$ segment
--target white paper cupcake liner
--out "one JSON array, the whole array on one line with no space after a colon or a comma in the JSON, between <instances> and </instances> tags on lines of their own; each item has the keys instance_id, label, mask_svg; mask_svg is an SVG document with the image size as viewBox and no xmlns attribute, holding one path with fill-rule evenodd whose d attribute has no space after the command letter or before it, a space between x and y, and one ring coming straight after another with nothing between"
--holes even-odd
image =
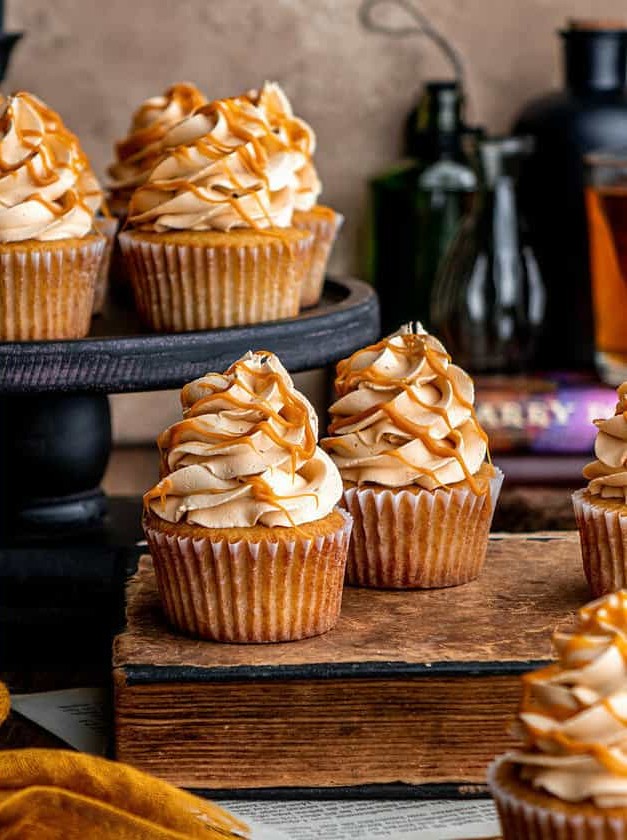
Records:
<instances>
[{"instance_id":1,"label":"white paper cupcake liner","mask_svg":"<svg viewBox=\"0 0 627 840\"><path fill-rule=\"evenodd\" d=\"M617 510L607 510L601 505L592 502L585 488L574 493L572 498L575 515L579 532L584 570L592 595L596 598L627 586L627 515Z\"/></svg>"},{"instance_id":2,"label":"white paper cupcake liner","mask_svg":"<svg viewBox=\"0 0 627 840\"><path fill-rule=\"evenodd\" d=\"M302 284L300 300L300 308L307 308L317 305L322 293L328 261L335 241L344 221L344 216L336 212L332 218L325 218L306 213L301 217L297 212L294 217L294 226L299 229L310 231L314 236L313 250L309 272L305 277Z\"/></svg>"},{"instance_id":3,"label":"white paper cupcake liner","mask_svg":"<svg viewBox=\"0 0 627 840\"><path fill-rule=\"evenodd\" d=\"M105 243L96 281L96 286L93 307L93 314L97 315L102 313L109 289L109 283L111 260L119 222L117 218L102 217L95 219L94 225L97 231L105 236Z\"/></svg>"},{"instance_id":4,"label":"white paper cupcake liner","mask_svg":"<svg viewBox=\"0 0 627 840\"><path fill-rule=\"evenodd\" d=\"M89 332L98 270L106 240L101 236L90 236L77 245L43 243L40 251L14 244L7 250L0 253L0 341L21 341L51 339L70 339L83 337Z\"/></svg>"},{"instance_id":5,"label":"white paper cupcake liner","mask_svg":"<svg viewBox=\"0 0 627 840\"><path fill-rule=\"evenodd\" d=\"M250 324L297 316L299 310L301 285L310 265L313 237L287 241L269 236L263 244L242 246L228 245L209 247L198 245L176 245L144 240L124 231L118 237L131 280L137 309L143 321L154 330L179 332Z\"/></svg>"},{"instance_id":6,"label":"white paper cupcake liner","mask_svg":"<svg viewBox=\"0 0 627 840\"><path fill-rule=\"evenodd\" d=\"M354 585L382 588L436 588L458 585L474 579L479 575L485 560L489 530L503 479L502 471L495 469L495 475L490 481L490 494L478 495L468 488L412 492L408 490L354 486L344 490L344 503L354 520L354 524L347 566L347 582Z\"/></svg>"},{"instance_id":7,"label":"white paper cupcake liner","mask_svg":"<svg viewBox=\"0 0 627 840\"><path fill-rule=\"evenodd\" d=\"M171 624L188 635L223 642L250 643L291 641L325 633L336 623L340 611L347 551L352 524L350 517L342 510L342 527L327 535L303 540L212 542L210 538L175 537L147 524L145 531L153 562L164 612Z\"/></svg>"},{"instance_id":8,"label":"white paper cupcake liner","mask_svg":"<svg viewBox=\"0 0 627 840\"><path fill-rule=\"evenodd\" d=\"M497 779L499 768L510 759L506 754L493 762L488 771L488 784L497 807L501 824L503 840L611 840L627 840L627 819L602 814L594 815L573 815L526 801L505 788Z\"/></svg>"}]
</instances>

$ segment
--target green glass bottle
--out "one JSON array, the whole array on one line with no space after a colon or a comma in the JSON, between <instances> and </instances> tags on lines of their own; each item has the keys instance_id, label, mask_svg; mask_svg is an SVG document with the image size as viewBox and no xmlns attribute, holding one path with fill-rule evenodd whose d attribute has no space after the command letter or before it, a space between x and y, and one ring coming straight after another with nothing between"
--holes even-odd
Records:
<instances>
[{"instance_id":1,"label":"green glass bottle","mask_svg":"<svg viewBox=\"0 0 627 840\"><path fill-rule=\"evenodd\" d=\"M459 83L455 81L427 83L417 107L408 118L406 141L410 159L392 168L371 182L370 275L380 297L382 326L384 334L394 331L403 321L418 320L428 329L431 291L435 276L442 258L470 204L470 197L476 188L476 178L461 141L467 131L462 120L463 99Z\"/></svg>"}]
</instances>

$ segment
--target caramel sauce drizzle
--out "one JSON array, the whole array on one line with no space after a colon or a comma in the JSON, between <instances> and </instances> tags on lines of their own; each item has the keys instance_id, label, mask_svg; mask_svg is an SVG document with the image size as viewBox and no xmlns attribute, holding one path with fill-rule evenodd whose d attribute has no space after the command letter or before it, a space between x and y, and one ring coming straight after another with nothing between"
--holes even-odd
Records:
<instances>
[{"instance_id":1,"label":"caramel sauce drizzle","mask_svg":"<svg viewBox=\"0 0 627 840\"><path fill-rule=\"evenodd\" d=\"M455 458L471 488L476 494L485 494L489 489L481 485L467 467L460 451L461 435L453 426L444 407L423 402L418 396L412 383L406 379L390 377L380 372L371 364L360 369L355 367L362 354L377 354L388 349L396 355L410 359L418 354L423 357L436 375L446 380L455 398L470 414L476 431L487 446L489 437L479 424L472 403L464 398L446 366L450 359L448 353L429 347L428 336L420 334L403 334L403 345L392 343L391 339L386 338L373 345L360 350L338 363L335 384L337 393L341 397L355 390L363 383L380 386L387 391L395 392L392 399L383 401L358 415L333 419L328 431L332 436L346 427L358 423L379 412L383 412L396 427L411 438L418 439L432 455L444 458ZM411 401L443 418L449 430L448 436L440 441L430 435L428 426L415 423L400 413L393 405L399 391L404 392ZM379 454L395 458L408 467L436 481L435 472L410 462L396 448ZM337 445L335 440L326 444L326 448Z\"/></svg>"},{"instance_id":2,"label":"caramel sauce drizzle","mask_svg":"<svg viewBox=\"0 0 627 840\"><path fill-rule=\"evenodd\" d=\"M210 188L221 195L221 199L213 199L207 190L199 189L187 178L149 181L146 185L139 187L132 199L129 210L129 218L136 214L137 194L144 190L155 190L166 193L175 193L180 190L189 190L195 197L208 204L228 203L250 229L263 230L262 225L245 210L240 199L246 195L253 198L267 226L272 227L272 217L258 192L262 185L268 190L269 180L267 173L268 151L264 143L277 145L287 150L300 150L299 135L287 130L288 144L281 142L274 129L263 117L243 108L242 102L253 104L249 98L242 97L214 101L198 107L194 113L217 111L224 119L229 130L242 143L234 147L216 140L210 133L190 144L210 161L216 161L233 155L237 156L243 167L262 183L256 188L244 187L235 175L232 168L224 161L225 174L233 185L233 189L214 185ZM169 152L175 157L189 157L186 146L176 147ZM253 128L249 129L246 124L252 124ZM301 128L301 135L306 134Z\"/></svg>"},{"instance_id":3,"label":"caramel sauce drizzle","mask_svg":"<svg viewBox=\"0 0 627 840\"><path fill-rule=\"evenodd\" d=\"M77 137L66 128L58 114L28 93L20 92L14 98L18 97L39 115L45 129L21 128L13 115L13 104L10 100L0 122L0 131L6 133L13 124L19 142L27 151L26 157L14 164L10 164L0 155L0 177L9 175L15 176L20 168L25 166L29 176L35 187L46 187L58 180L57 170L70 168L75 180L75 185L54 201L50 201L36 194L29 195L25 200L37 202L46 208L55 218L59 218L78 206L90 215L94 215L84 199L97 195L101 197L101 208L107 216L108 211L100 190L96 189L80 191L77 186L81 174L92 172L89 160L83 151ZM45 143L46 132L50 133L61 146L68 152L69 162L60 162L55 156L50 145ZM40 172L37 167L36 160L39 164Z\"/></svg>"},{"instance_id":4,"label":"caramel sauce drizzle","mask_svg":"<svg viewBox=\"0 0 627 840\"><path fill-rule=\"evenodd\" d=\"M160 111L154 119L147 124L148 115L155 111L155 103L144 102L134 114L129 136L115 144L117 162L124 164L136 163L138 158L142 159L143 169L151 168L150 163L160 156L152 150L145 154L147 149L160 141L171 127L180 119L190 115L206 103L206 98L194 85L179 83L167 89L163 95L163 104ZM177 107L178 118L173 119L165 116L174 103ZM108 171L113 175L114 164Z\"/></svg>"},{"instance_id":5,"label":"caramel sauce drizzle","mask_svg":"<svg viewBox=\"0 0 627 840\"><path fill-rule=\"evenodd\" d=\"M226 443L231 446L244 445L257 451L253 439L256 434L265 435L278 446L289 451L292 475L296 473L299 461L308 461L314 456L317 444L306 404L284 380L280 372L254 370L241 360L232 365L225 374L225 388L200 397L186 409L187 417L160 435L158 442L161 458L162 472L169 472L167 452L186 441L195 441L206 443L208 447L207 458ZM262 419L252 425L245 434L231 434L209 430L201 420L215 401L227 402L232 408L258 413ZM314 493L306 493L285 497L275 494L267 483L257 474L238 479L243 485L250 486L255 499L269 504L283 512L293 527L297 527L288 512L281 503L281 499L315 497ZM168 492L172 490L171 480L165 476L157 486L144 495L145 506L158 497L163 508ZM288 441L269 424L271 419L287 431L302 428L305 433L302 443ZM275 410L267 400L260 397L260 392L276 387L283 404L279 411ZM246 403L228 391L235 385L252 398L254 403ZM258 391L250 387L243 381L242 374L252 377L258 385ZM188 393L185 386L182 392L182 402L186 404ZM199 494L211 491L200 490Z\"/></svg>"},{"instance_id":6,"label":"caramel sauce drizzle","mask_svg":"<svg viewBox=\"0 0 627 840\"><path fill-rule=\"evenodd\" d=\"M612 644L617 647L623 659L627 664L627 640L624 635L627 630L627 595L622 592L616 592L601 604L582 607L578 613L579 619L577 632L572 634L565 646L566 655L599 647L604 651ZM611 773L627 777L627 760L603 744L576 741L556 729L543 730L525 723L530 742L530 748L534 748L534 741L547 741L557 746L568 755L588 755L594 758ZM562 672L563 666L557 663L525 675L523 679L523 694L520 707L520 714L536 713L552 719L557 723L563 723L587 707L571 695L571 700L576 701L577 709L566 708L555 702L542 704L534 699L534 686L549 681ZM618 713L607 697L598 702L616 721L627 728L627 718ZM589 661L583 660L579 665L567 665L568 670L576 671L590 665ZM599 646L599 638L606 642L606 647ZM587 639L586 634L596 636L596 639Z\"/></svg>"}]
</instances>

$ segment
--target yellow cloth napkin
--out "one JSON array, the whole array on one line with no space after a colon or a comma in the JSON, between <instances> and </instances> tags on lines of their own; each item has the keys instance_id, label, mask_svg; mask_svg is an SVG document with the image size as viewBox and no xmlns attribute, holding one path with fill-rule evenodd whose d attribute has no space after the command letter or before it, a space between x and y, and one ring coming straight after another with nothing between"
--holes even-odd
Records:
<instances>
[{"instance_id":1,"label":"yellow cloth napkin","mask_svg":"<svg viewBox=\"0 0 627 840\"><path fill-rule=\"evenodd\" d=\"M0 840L122 840L221 840L251 836L247 826L216 806L124 764L71 751L43 749L0 751ZM0 723L7 717L10 707L8 691L0 682Z\"/></svg>"}]
</instances>

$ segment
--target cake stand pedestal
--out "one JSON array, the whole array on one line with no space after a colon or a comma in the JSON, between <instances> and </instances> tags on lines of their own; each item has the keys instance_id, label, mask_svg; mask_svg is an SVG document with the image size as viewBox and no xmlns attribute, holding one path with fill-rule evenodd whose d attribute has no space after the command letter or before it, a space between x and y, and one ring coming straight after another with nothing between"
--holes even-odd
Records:
<instances>
[{"instance_id":1,"label":"cake stand pedestal","mask_svg":"<svg viewBox=\"0 0 627 840\"><path fill-rule=\"evenodd\" d=\"M91 661L109 662L111 637L123 614L123 583L139 557L141 503L139 499L106 499L100 488L112 444L108 394L176 388L210 370L222 370L251 348L274 351L290 371L297 372L331 364L377 338L379 329L378 301L372 287L351 278L328 278L321 304L290 320L211 331L161 335L143 333L134 313L127 310L112 311L94 321L91 336L80 340L0 344L0 665L46 667L56 660L84 662L87 648Z\"/></svg>"},{"instance_id":2,"label":"cake stand pedestal","mask_svg":"<svg viewBox=\"0 0 627 840\"><path fill-rule=\"evenodd\" d=\"M107 394L177 388L210 370L222 370L249 349L266 349L275 352L290 371L303 371L332 363L374 339L379 329L377 298L370 286L358 280L328 278L321 304L292 319L249 326L175 334L142 334L133 312L117 311L95 321L91 336L80 340L0 344L0 510L1 534L76 526L90 526L105 515L106 502L99 488L111 447L111 429Z\"/></svg>"}]
</instances>

